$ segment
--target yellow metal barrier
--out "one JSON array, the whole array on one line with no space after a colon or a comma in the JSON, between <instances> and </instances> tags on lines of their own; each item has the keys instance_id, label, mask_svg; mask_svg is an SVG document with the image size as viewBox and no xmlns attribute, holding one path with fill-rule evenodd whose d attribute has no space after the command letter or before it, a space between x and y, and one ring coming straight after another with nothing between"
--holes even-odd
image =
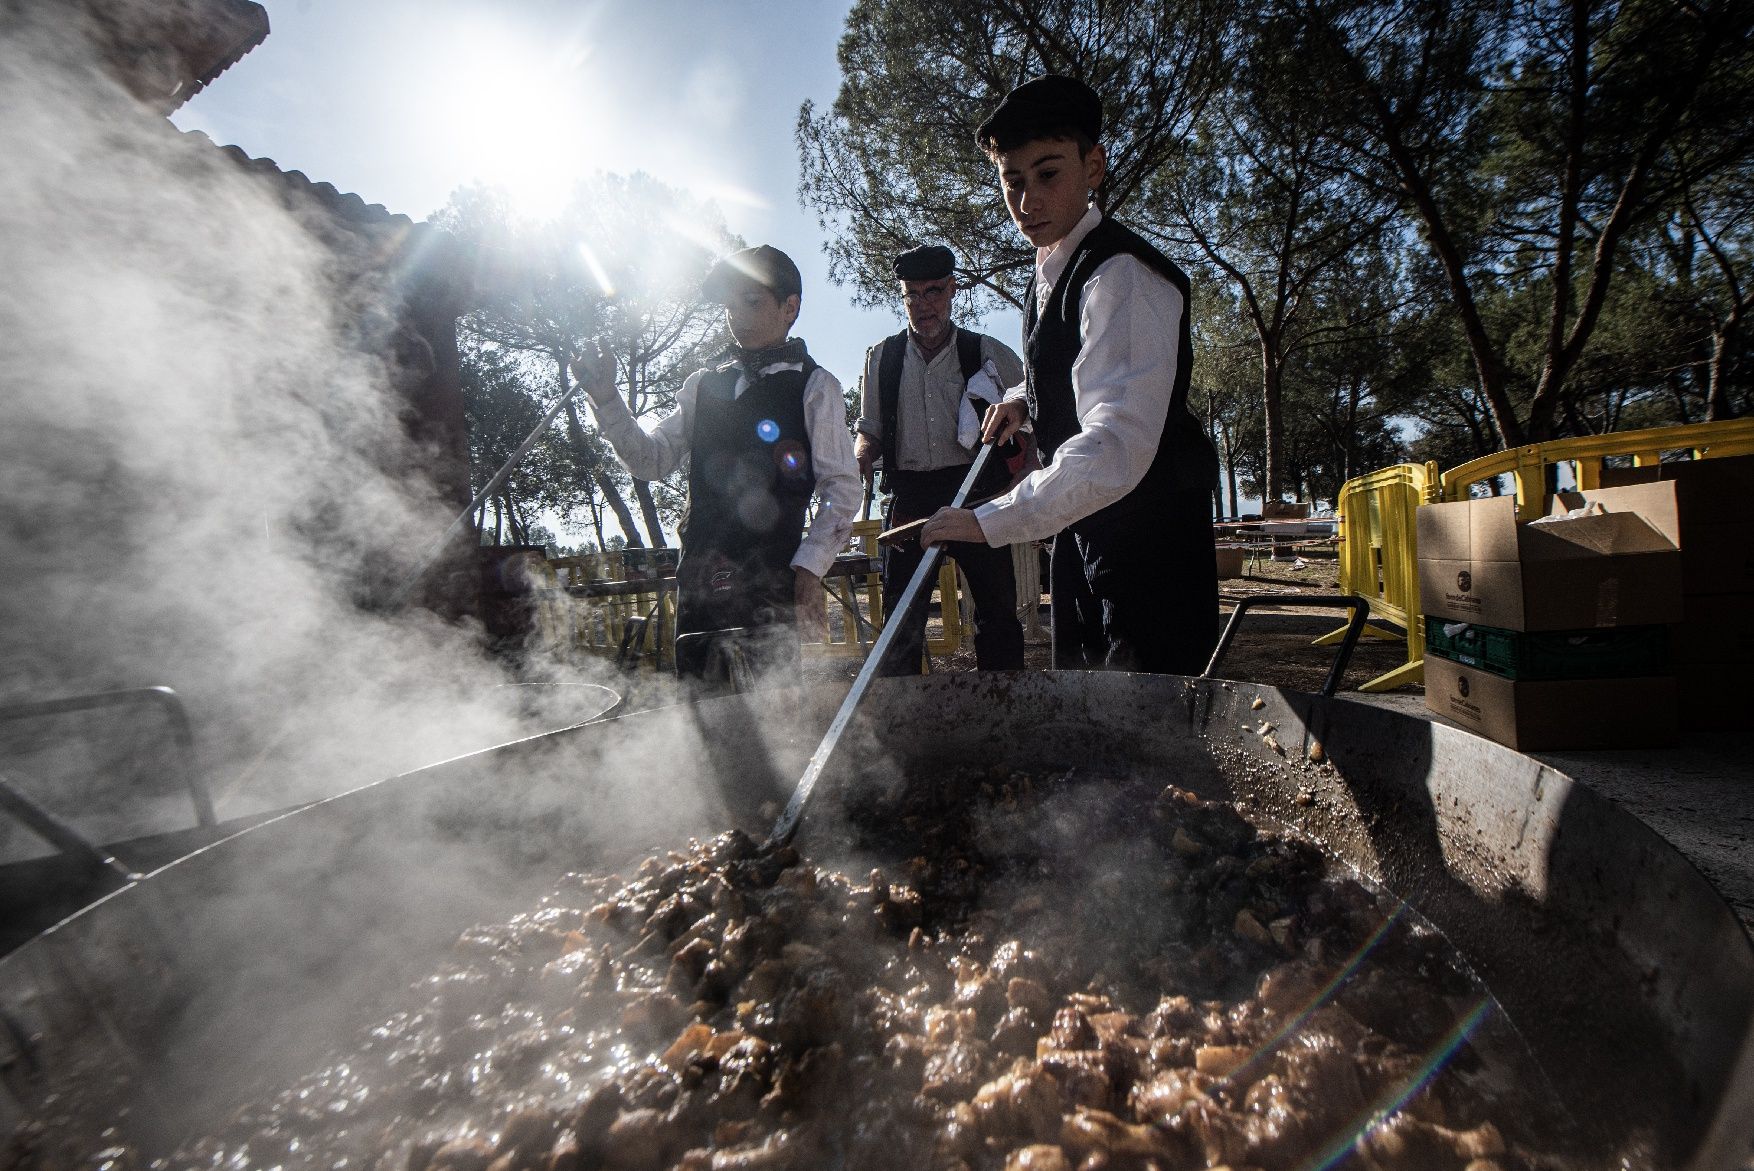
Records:
<instances>
[{"instance_id":1,"label":"yellow metal barrier","mask_svg":"<svg viewBox=\"0 0 1754 1171\"><path fill-rule=\"evenodd\" d=\"M544 622L544 634L558 626L553 645L604 657L617 657L630 621L650 616L635 648L643 666L665 671L674 666L671 634L675 629L675 592L654 579L649 589L596 597L565 596L571 604L563 615ZM861 658L884 621L880 573L874 571L863 575L829 578L830 596L839 604L830 606L826 643L806 645L806 653L835 657ZM545 567L557 586L580 586L592 581L625 581L625 560L621 550L552 559ZM876 564L879 556L876 538L883 526L879 520L854 522L853 542ZM849 591L865 622L864 639L860 638L859 621L847 607L848 599L842 591Z\"/></svg>"},{"instance_id":2,"label":"yellow metal barrier","mask_svg":"<svg viewBox=\"0 0 1754 1171\"><path fill-rule=\"evenodd\" d=\"M954 561L947 557L941 561L938 578L938 588L941 616L941 634L937 637L929 637L926 642L927 651L932 654L949 655L958 649L961 644L964 630L961 576Z\"/></svg>"},{"instance_id":3,"label":"yellow metal barrier","mask_svg":"<svg viewBox=\"0 0 1754 1171\"><path fill-rule=\"evenodd\" d=\"M869 626L867 637L873 641L887 619L882 600L881 579L881 551L876 538L883 529L882 521L867 520L854 523L853 540L871 561L873 571L858 578L845 578L846 586L863 593L862 611ZM959 649L967 626L963 621L959 574L953 562L946 558L940 567L937 582L942 614L942 633L926 640L926 649L930 654L947 655ZM840 657L862 656L868 648L857 640L853 616L846 611L846 601L837 597L841 603L838 628L835 615L831 613L828 641L818 649L825 655Z\"/></svg>"},{"instance_id":4,"label":"yellow metal barrier","mask_svg":"<svg viewBox=\"0 0 1754 1171\"><path fill-rule=\"evenodd\" d=\"M880 571L880 555L877 538L883 527L880 520L854 521L852 543L870 559L874 571L862 575L825 578L832 598L839 606L830 608L826 641L821 644L807 644L804 651L834 658L862 658L884 621ZM850 592L852 604L861 610L857 617L848 608L848 598L842 591ZM861 640L859 626L859 615L866 624Z\"/></svg>"},{"instance_id":5,"label":"yellow metal barrier","mask_svg":"<svg viewBox=\"0 0 1754 1171\"><path fill-rule=\"evenodd\" d=\"M1371 615L1403 627L1400 634L1369 623L1364 629L1364 637L1395 641L1406 639L1409 662L1360 686L1363 691L1383 691L1423 679L1424 625L1419 602L1415 513L1417 506L1434 500L1440 478L1436 463L1396 465L1349 480L1342 488L1336 506L1339 542L1340 592L1362 596L1371 602ZM1316 645L1335 645L1344 636L1345 626L1317 640Z\"/></svg>"},{"instance_id":6,"label":"yellow metal barrier","mask_svg":"<svg viewBox=\"0 0 1754 1171\"><path fill-rule=\"evenodd\" d=\"M1386 690L1423 679L1423 619L1418 587L1415 509L1419 504L1469 499L1474 485L1508 475L1514 478L1519 520L1536 519L1546 508L1548 468L1568 463L1579 489L1599 488L1605 459L1630 455L1634 466L1655 466L1666 452L1685 452L1695 459L1754 454L1754 419L1739 419L1554 440L1481 457L1439 474L1435 464L1398 465L1347 481L1338 500L1341 590L1369 598L1373 617L1380 616L1405 628L1409 662L1360 686L1363 691ZM1343 635L1343 629L1317 639L1317 645L1332 645ZM1400 639L1401 635L1366 627L1372 637Z\"/></svg>"},{"instance_id":7,"label":"yellow metal barrier","mask_svg":"<svg viewBox=\"0 0 1754 1171\"><path fill-rule=\"evenodd\" d=\"M1518 520L1535 520L1546 508L1547 468L1570 463L1579 489L1598 488L1605 457L1630 455L1634 466L1655 466L1665 452L1687 452L1697 459L1754 453L1754 419L1738 419L1562 439L1504 451L1470 461L1442 473L1439 498L1447 501L1466 500L1475 484L1509 474L1515 481Z\"/></svg>"}]
</instances>

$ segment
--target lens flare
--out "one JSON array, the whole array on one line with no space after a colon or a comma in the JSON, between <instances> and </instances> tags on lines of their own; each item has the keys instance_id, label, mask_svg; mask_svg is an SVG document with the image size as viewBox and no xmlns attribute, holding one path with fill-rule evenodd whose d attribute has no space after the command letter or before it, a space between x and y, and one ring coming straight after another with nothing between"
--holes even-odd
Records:
<instances>
[{"instance_id":1,"label":"lens flare","mask_svg":"<svg viewBox=\"0 0 1754 1171\"><path fill-rule=\"evenodd\" d=\"M520 214L542 221L558 215L574 187L586 174L600 122L599 71L590 68L591 46L575 37L556 46L530 37L513 21L488 17L459 23L434 47L429 65L422 73L431 122L444 128L445 145L465 176L504 190Z\"/></svg>"},{"instance_id":2,"label":"lens flare","mask_svg":"<svg viewBox=\"0 0 1754 1171\"><path fill-rule=\"evenodd\" d=\"M808 455L804 445L795 439L787 439L779 442L772 454L777 474L781 480L795 484L803 481L808 475Z\"/></svg>"},{"instance_id":3,"label":"lens flare","mask_svg":"<svg viewBox=\"0 0 1754 1171\"><path fill-rule=\"evenodd\" d=\"M1226 1082L1240 1080L1245 1072L1272 1056L1291 1035L1298 1031L1317 1009L1333 997L1343 983L1349 979L1399 920L1406 909L1406 904L1401 904L1359 946L1315 994L1307 1005L1289 1017L1285 1024L1263 1043L1243 1062L1221 1079Z\"/></svg>"},{"instance_id":4,"label":"lens flare","mask_svg":"<svg viewBox=\"0 0 1754 1171\"><path fill-rule=\"evenodd\" d=\"M756 426L756 433L764 442L773 443L779 438L780 429L777 423L770 419L763 419Z\"/></svg>"},{"instance_id":5,"label":"lens flare","mask_svg":"<svg viewBox=\"0 0 1754 1171\"><path fill-rule=\"evenodd\" d=\"M606 269L596 254L587 243L581 241L578 245L578 251L589 272L600 288L605 298L613 298L615 294L615 287Z\"/></svg>"},{"instance_id":6,"label":"lens flare","mask_svg":"<svg viewBox=\"0 0 1754 1171\"><path fill-rule=\"evenodd\" d=\"M1367 1108L1365 1115L1356 1124L1337 1135L1333 1141L1299 1165L1298 1171L1328 1171L1352 1153L1358 1140L1368 1132L1387 1121L1431 1081L1470 1036L1484 1019L1493 1002L1487 997L1482 997L1432 1049L1404 1083L1392 1088Z\"/></svg>"},{"instance_id":7,"label":"lens flare","mask_svg":"<svg viewBox=\"0 0 1754 1171\"><path fill-rule=\"evenodd\" d=\"M772 210L772 203L766 197L747 188L724 182L713 182L693 188L703 197L716 203L745 207L763 211Z\"/></svg>"},{"instance_id":8,"label":"lens flare","mask_svg":"<svg viewBox=\"0 0 1754 1171\"><path fill-rule=\"evenodd\" d=\"M728 246L723 232L714 230L706 225L692 221L673 213L662 215L662 222L669 231L682 239L694 244L713 257L720 255Z\"/></svg>"}]
</instances>

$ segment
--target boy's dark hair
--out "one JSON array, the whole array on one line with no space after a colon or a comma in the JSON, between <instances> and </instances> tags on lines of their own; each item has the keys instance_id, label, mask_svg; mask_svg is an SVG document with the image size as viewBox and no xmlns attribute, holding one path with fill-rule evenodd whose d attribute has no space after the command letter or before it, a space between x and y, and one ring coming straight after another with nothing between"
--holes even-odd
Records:
<instances>
[{"instance_id":1,"label":"boy's dark hair","mask_svg":"<svg viewBox=\"0 0 1754 1171\"><path fill-rule=\"evenodd\" d=\"M1049 74L1014 88L976 131L976 144L990 156L1002 155L1032 141L1065 139L1076 143L1081 159L1101 139L1102 110L1100 97L1086 84L1074 78Z\"/></svg>"}]
</instances>

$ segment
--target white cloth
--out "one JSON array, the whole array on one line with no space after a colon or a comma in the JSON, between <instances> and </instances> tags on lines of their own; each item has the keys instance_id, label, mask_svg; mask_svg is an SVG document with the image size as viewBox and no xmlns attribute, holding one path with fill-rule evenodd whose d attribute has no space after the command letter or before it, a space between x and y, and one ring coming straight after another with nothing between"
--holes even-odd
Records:
<instances>
[{"instance_id":1,"label":"white cloth","mask_svg":"<svg viewBox=\"0 0 1754 1171\"><path fill-rule=\"evenodd\" d=\"M848 539L862 500L862 487L845 420L845 402L840 382L827 370L819 366L805 385L803 399L818 506L790 564L824 577ZM612 394L605 402L590 399L600 428L631 475L641 480L659 480L681 467L688 453L699 383L707 370L691 373L677 393L677 409L648 428L634 418L622 397ZM801 363L779 363L765 368L762 373L802 369ZM732 394L739 397L748 386L747 377L740 374Z\"/></svg>"},{"instance_id":2,"label":"white cloth","mask_svg":"<svg viewBox=\"0 0 1754 1171\"><path fill-rule=\"evenodd\" d=\"M1175 385L1184 298L1176 287L1133 256L1119 255L1099 265L1083 288L1079 306L1081 349L1072 369L1075 408L1082 429L1059 445L1050 466L1031 473L1008 494L974 510L989 544L995 547L1048 537L1121 498L1139 484L1156 456ZM1079 243L1101 220L1100 212L1093 207L1066 238L1037 252L1037 310L1042 312ZM1026 398L1025 388L1019 384L1006 393L1007 402Z\"/></svg>"},{"instance_id":3,"label":"white cloth","mask_svg":"<svg viewBox=\"0 0 1754 1171\"><path fill-rule=\"evenodd\" d=\"M1003 400L1005 391L998 368L989 358L980 370L969 378L959 407L957 440L962 447L971 451L977 446L980 436L981 415L974 404L976 399L989 403L997 403Z\"/></svg>"},{"instance_id":4,"label":"white cloth","mask_svg":"<svg viewBox=\"0 0 1754 1171\"><path fill-rule=\"evenodd\" d=\"M898 440L895 471L929 471L972 463L974 444L962 441L967 389L954 339L927 359L910 333L907 338L896 405ZM856 429L880 443L883 437L879 382L883 342L868 350L861 388L861 412ZM1006 345L983 333L980 338L983 369L990 367L998 372L994 380L998 388L1009 387L1023 378L1022 360ZM998 401L1003 396L996 391L989 401Z\"/></svg>"}]
</instances>

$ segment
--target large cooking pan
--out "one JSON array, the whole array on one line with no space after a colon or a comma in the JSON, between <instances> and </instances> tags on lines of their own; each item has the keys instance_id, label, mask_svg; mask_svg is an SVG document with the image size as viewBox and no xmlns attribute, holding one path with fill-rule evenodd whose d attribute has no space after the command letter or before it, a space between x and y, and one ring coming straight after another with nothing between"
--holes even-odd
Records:
<instances>
[{"instance_id":1,"label":"large cooking pan","mask_svg":"<svg viewBox=\"0 0 1754 1171\"><path fill-rule=\"evenodd\" d=\"M1683 858L1635 818L1544 765L1467 733L1371 707L1223 681L1057 673L942 676L886 683L871 693L847 751L873 783L951 762L1151 771L1211 796L1232 795L1250 819L1292 827L1417 907L1443 930L1488 984L1545 1069L1566 1111L1610 1140L1618 1127L1654 1132L1662 1165L1733 1169L1746 1159L1754 1098L1754 948L1729 908ZM795 697L783 693L646 712L522 741L390 779L243 832L124 889L0 961L5 1083L0 1123L45 1116L45 1096L74 1086L148 1144L200 1132L263 1086L307 1067L319 1047L362 1026L465 925L521 906L565 869L605 864L735 822L761 831L759 808L797 777L829 712L799 719ZM843 777L830 777L799 842L808 855L830 855Z\"/></svg>"}]
</instances>

